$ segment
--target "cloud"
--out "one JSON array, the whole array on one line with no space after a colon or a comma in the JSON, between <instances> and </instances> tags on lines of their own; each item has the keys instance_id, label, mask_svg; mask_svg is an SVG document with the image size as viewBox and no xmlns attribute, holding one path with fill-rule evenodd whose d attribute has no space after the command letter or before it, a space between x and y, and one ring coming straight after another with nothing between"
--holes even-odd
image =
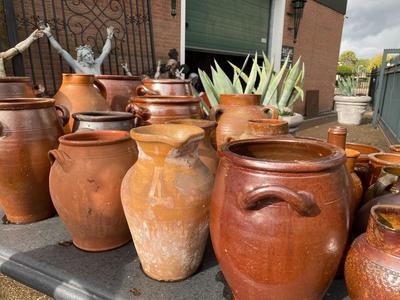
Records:
<instances>
[{"instance_id":1,"label":"cloud","mask_svg":"<svg viewBox=\"0 0 400 300\"><path fill-rule=\"evenodd\" d=\"M400 48L400 19L399 0L348 0L348 4L346 17L343 32L341 51L350 50L356 52L357 56L364 58L369 58L375 55L383 52L383 49L390 48Z\"/></svg>"}]
</instances>

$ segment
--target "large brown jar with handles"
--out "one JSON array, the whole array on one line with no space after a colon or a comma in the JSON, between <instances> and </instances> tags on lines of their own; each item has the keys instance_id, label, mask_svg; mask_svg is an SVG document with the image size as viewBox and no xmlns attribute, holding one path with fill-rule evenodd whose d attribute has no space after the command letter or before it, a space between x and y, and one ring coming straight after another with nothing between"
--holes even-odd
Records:
<instances>
[{"instance_id":1,"label":"large brown jar with handles","mask_svg":"<svg viewBox=\"0 0 400 300\"><path fill-rule=\"evenodd\" d=\"M128 242L131 238L122 207L120 196L121 182L126 172L135 162L137 158L137 149L134 141L130 138L128 133L123 131L93 131L91 132L79 132L66 135L60 138L60 145L58 149L50 150L49 155L50 160L53 164L51 168L49 181L51 194L56 210L72 236L73 242L78 248L88 251L101 251L116 248Z\"/></svg>"},{"instance_id":2,"label":"large brown jar with handles","mask_svg":"<svg viewBox=\"0 0 400 300\"><path fill-rule=\"evenodd\" d=\"M58 139L63 133L62 126L68 123L69 113L64 107L56 106L53 99L39 98L17 98L13 99L0 99L0 203L9 221L17 224L34 222L52 216L55 211L49 194L48 181L50 167L47 157L47 152L58 146ZM58 115L56 109L63 115L63 120Z\"/></svg>"},{"instance_id":3,"label":"large brown jar with handles","mask_svg":"<svg viewBox=\"0 0 400 300\"><path fill-rule=\"evenodd\" d=\"M245 140L230 142L222 147L220 164L217 171L212 198L210 220L211 237L216 256L223 273L234 294L235 299L321 299L334 277L346 244L349 225L350 178L345 166L345 152L338 147L314 140L302 139L268 138L270 139Z\"/></svg>"},{"instance_id":4,"label":"large brown jar with handles","mask_svg":"<svg viewBox=\"0 0 400 300\"><path fill-rule=\"evenodd\" d=\"M190 80L170 79L144 79L141 84L136 87L136 95L141 96L157 95L168 96L194 96L193 89Z\"/></svg>"},{"instance_id":5,"label":"large brown jar with handles","mask_svg":"<svg viewBox=\"0 0 400 300\"><path fill-rule=\"evenodd\" d=\"M56 104L60 104L64 106L69 110L71 114L77 112L100 111L108 111L109 109L106 100L107 95L105 87L93 75L83 74L63 74L63 77L61 86L55 95ZM65 131L68 133L72 131L73 123L73 119L70 118L69 126L65 127Z\"/></svg>"},{"instance_id":6,"label":"large brown jar with handles","mask_svg":"<svg viewBox=\"0 0 400 300\"><path fill-rule=\"evenodd\" d=\"M204 137L204 132L200 127L178 124L157 124L131 129L131 136L138 142L139 154L138 161L127 173L122 183L121 192L122 203L136 249L144 272L153 279L165 281L173 281L185 279L196 271L201 263L209 231L209 204L214 177L205 165L200 160L197 151L198 144Z\"/></svg>"},{"instance_id":7,"label":"large brown jar with handles","mask_svg":"<svg viewBox=\"0 0 400 300\"><path fill-rule=\"evenodd\" d=\"M345 268L345 280L349 295L351 299L381 299L394 300L400 299L400 205L377 205L372 207L368 225L367 232L356 239L351 248L346 259Z\"/></svg>"},{"instance_id":8,"label":"large brown jar with handles","mask_svg":"<svg viewBox=\"0 0 400 300\"><path fill-rule=\"evenodd\" d=\"M221 145L229 140L242 134L246 131L248 125L248 121L252 119L259 119L268 118L268 112L272 112L271 119L278 119L279 115L277 110L272 106L263 106L260 104L261 96L253 94L222 94L220 97L218 106L212 109L210 116L210 119L219 122L216 131L216 140L218 149L220 149Z\"/></svg>"}]
</instances>

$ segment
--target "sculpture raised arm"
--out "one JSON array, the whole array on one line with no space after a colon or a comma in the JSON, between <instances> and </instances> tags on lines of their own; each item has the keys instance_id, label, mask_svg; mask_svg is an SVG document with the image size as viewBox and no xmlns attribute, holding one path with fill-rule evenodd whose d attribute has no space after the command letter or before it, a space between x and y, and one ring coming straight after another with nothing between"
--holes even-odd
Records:
<instances>
[{"instance_id":1,"label":"sculpture raised arm","mask_svg":"<svg viewBox=\"0 0 400 300\"><path fill-rule=\"evenodd\" d=\"M107 28L107 38L102 50L102 52L98 58L94 61L100 65L102 64L104 60L109 54L112 48L111 40L112 40L114 32L114 27L112 26L108 27Z\"/></svg>"}]
</instances>

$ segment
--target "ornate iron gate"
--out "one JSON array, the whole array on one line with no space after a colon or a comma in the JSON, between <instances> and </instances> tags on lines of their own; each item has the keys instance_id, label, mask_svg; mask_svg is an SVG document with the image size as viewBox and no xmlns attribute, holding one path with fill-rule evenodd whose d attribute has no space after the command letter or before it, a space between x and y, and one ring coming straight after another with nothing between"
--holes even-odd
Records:
<instances>
[{"instance_id":1,"label":"ornate iron gate","mask_svg":"<svg viewBox=\"0 0 400 300\"><path fill-rule=\"evenodd\" d=\"M104 43L106 39L106 27L113 26L114 30L113 48L108 58L104 61L102 69L103 74L124 74L120 64L125 60L133 74L144 74L154 69L155 63L150 0L29 0L4 0L4 5L8 36L10 46L23 39L42 24L47 23L51 26L53 35L63 48L69 52L72 56L76 57L75 48L82 44L90 44L97 57L101 52ZM45 36L34 43L28 51L23 54L23 62L18 57L13 64L15 74L31 76L34 84L41 83L45 86L48 94L53 95L60 83L62 72L72 72L68 65L51 47Z\"/></svg>"}]
</instances>

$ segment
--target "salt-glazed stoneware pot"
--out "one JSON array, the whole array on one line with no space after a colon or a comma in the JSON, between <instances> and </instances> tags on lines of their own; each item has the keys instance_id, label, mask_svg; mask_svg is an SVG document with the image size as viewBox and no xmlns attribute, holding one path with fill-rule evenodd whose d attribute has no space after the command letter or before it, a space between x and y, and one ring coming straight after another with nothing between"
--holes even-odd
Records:
<instances>
[{"instance_id":1,"label":"salt-glazed stoneware pot","mask_svg":"<svg viewBox=\"0 0 400 300\"><path fill-rule=\"evenodd\" d=\"M347 256L345 266L345 279L348 292L351 299L400 299L400 205L377 205L372 208L366 233L358 237L354 242Z\"/></svg>"},{"instance_id":2,"label":"salt-glazed stoneware pot","mask_svg":"<svg viewBox=\"0 0 400 300\"><path fill-rule=\"evenodd\" d=\"M141 85L136 86L136 95L141 96L157 95L166 96L194 96L193 89L190 80L170 79L144 79Z\"/></svg>"},{"instance_id":3,"label":"salt-glazed stoneware pot","mask_svg":"<svg viewBox=\"0 0 400 300\"><path fill-rule=\"evenodd\" d=\"M368 155L369 159L370 168L369 185L371 185L375 183L379 177L381 171L384 166L400 166L400 154L390 153L374 153Z\"/></svg>"},{"instance_id":4,"label":"salt-glazed stoneware pot","mask_svg":"<svg viewBox=\"0 0 400 300\"><path fill-rule=\"evenodd\" d=\"M0 78L0 99L9 98L27 98L36 97L32 87L32 82L30 77L19 77L16 76L12 77L4 77Z\"/></svg>"},{"instance_id":5,"label":"salt-glazed stoneware pot","mask_svg":"<svg viewBox=\"0 0 400 300\"><path fill-rule=\"evenodd\" d=\"M211 142L211 137L214 132L215 134L215 129L218 124L214 121L193 119L182 119L178 120L169 121L168 123L173 124L183 124L195 126L199 127L203 129L205 134L204 139L200 141L198 149L200 160L210 169L211 173L215 175L219 160L219 158Z\"/></svg>"},{"instance_id":6,"label":"salt-glazed stoneware pot","mask_svg":"<svg viewBox=\"0 0 400 300\"><path fill-rule=\"evenodd\" d=\"M278 111L272 106L266 105L264 106L260 104L261 96L253 94L225 94L220 96L219 105L211 110L210 119L219 122L216 131L217 148L220 149L221 145L233 138L240 135L246 131L247 127L247 122L252 119L262 119L268 118L267 112L271 112L271 119L277 119L279 115Z\"/></svg>"},{"instance_id":7,"label":"salt-glazed stoneware pot","mask_svg":"<svg viewBox=\"0 0 400 300\"><path fill-rule=\"evenodd\" d=\"M159 124L163 124L171 120L191 118L192 119L201 119L203 115L200 105L200 98L193 96L145 96L141 97L134 97L131 103L127 106L126 111L133 113L138 120L137 125Z\"/></svg>"},{"instance_id":8,"label":"salt-glazed stoneware pot","mask_svg":"<svg viewBox=\"0 0 400 300\"><path fill-rule=\"evenodd\" d=\"M71 114L74 120L72 132L87 130L115 130L130 131L135 125L135 120L134 116L130 113L124 112L107 111L105 112L85 112Z\"/></svg>"},{"instance_id":9,"label":"salt-glazed stoneware pot","mask_svg":"<svg viewBox=\"0 0 400 300\"><path fill-rule=\"evenodd\" d=\"M322 142L306 139L286 139L271 138L263 139L234 141L224 145L220 153L221 159L217 172L212 197L210 220L211 237L216 256L223 273L232 290L235 299L322 299L334 276L346 244L349 226L349 203L351 199L350 178L345 166L345 152L338 147Z\"/></svg>"},{"instance_id":10,"label":"salt-glazed stoneware pot","mask_svg":"<svg viewBox=\"0 0 400 300\"><path fill-rule=\"evenodd\" d=\"M71 114L77 112L100 111L108 111L109 109L106 101L107 93L104 85L100 83L100 81L96 80L94 75L82 74L63 74L62 84L54 97L56 101L56 104L60 104L64 106L69 110ZM68 126L64 129L67 133L71 132L73 125L73 119L71 118Z\"/></svg>"},{"instance_id":11,"label":"salt-glazed stoneware pot","mask_svg":"<svg viewBox=\"0 0 400 300\"><path fill-rule=\"evenodd\" d=\"M55 100L46 98L17 98L13 99L0 99L0 203L9 221L18 224L34 222L52 216L55 212L49 193L48 180L50 167L47 157L47 152L58 146L58 139L63 133L62 126L68 123L69 113L65 108L55 105ZM59 110L63 116L61 120L56 110Z\"/></svg>"},{"instance_id":12,"label":"salt-glazed stoneware pot","mask_svg":"<svg viewBox=\"0 0 400 300\"><path fill-rule=\"evenodd\" d=\"M52 163L49 182L51 195L55 208L71 235L74 243L78 248L88 251L103 251L118 247L126 243L131 239L127 223L123 211L120 196L121 182L126 172L135 162L137 158L137 150L135 142L130 138L129 133L122 131L92 131L88 132L79 132L66 135L60 138L60 148L49 151L49 158Z\"/></svg>"},{"instance_id":13,"label":"salt-glazed stoneware pot","mask_svg":"<svg viewBox=\"0 0 400 300\"><path fill-rule=\"evenodd\" d=\"M131 129L131 136L138 143L139 155L138 161L127 173L122 183L121 192L122 203L136 249L144 272L153 279L164 281L173 281L185 279L196 271L201 263L209 231L209 205L214 177L205 165L200 160L197 151L198 144L204 137L204 131L198 127L180 124L157 124Z\"/></svg>"},{"instance_id":14,"label":"salt-glazed stoneware pot","mask_svg":"<svg viewBox=\"0 0 400 300\"><path fill-rule=\"evenodd\" d=\"M119 111L124 112L127 105L128 105L130 97L135 95L135 91L137 86L141 84L141 76L111 75L96 75L95 77L104 85L107 93L106 100L107 100L107 104L112 111Z\"/></svg>"}]
</instances>

